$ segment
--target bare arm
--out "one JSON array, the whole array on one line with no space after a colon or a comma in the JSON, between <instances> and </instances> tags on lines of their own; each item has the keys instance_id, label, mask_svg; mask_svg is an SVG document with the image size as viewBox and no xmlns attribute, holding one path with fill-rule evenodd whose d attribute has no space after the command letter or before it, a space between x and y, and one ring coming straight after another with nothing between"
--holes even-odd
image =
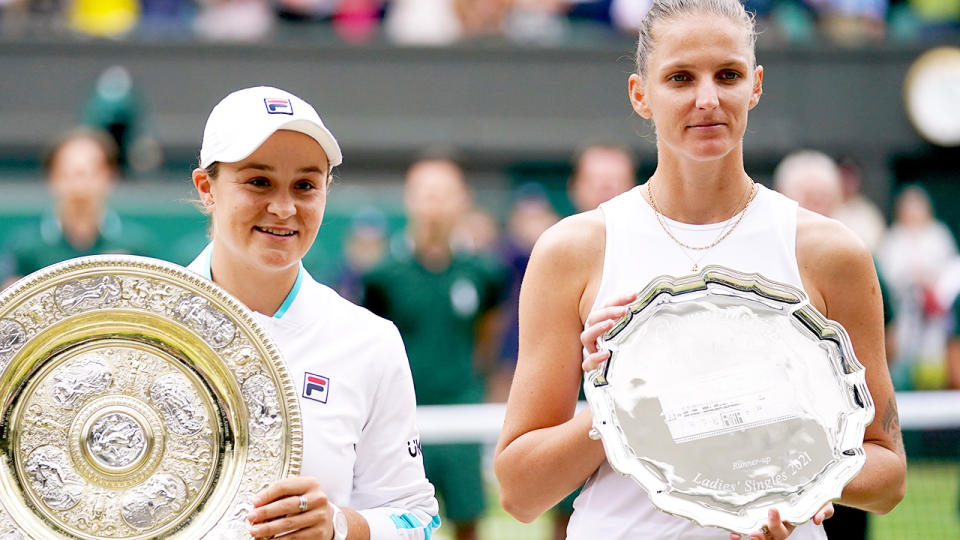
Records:
<instances>
[{"instance_id":1,"label":"bare arm","mask_svg":"<svg viewBox=\"0 0 960 540\"><path fill-rule=\"evenodd\" d=\"M814 305L829 318L840 323L849 333L857 359L866 367L866 381L876 409L874 421L867 427L864 437L866 463L862 471L844 489L840 503L883 514L893 509L904 496L906 461L894 393L885 357L882 303L879 285L871 256L865 246L843 224L800 209L797 240L798 261L804 286Z\"/></svg>"},{"instance_id":2,"label":"bare arm","mask_svg":"<svg viewBox=\"0 0 960 540\"><path fill-rule=\"evenodd\" d=\"M504 424L496 451L495 466L501 489L501 502L506 510L521 521L530 522L578 487L605 459L602 444L588 438L593 418L588 409L574 416L581 375L582 348L579 335L583 329L584 309L588 310L594 293L584 293L596 285L602 267L604 232L600 212L590 212L563 220L543 234L534 249L521 288L519 311L519 354Z\"/></svg>"}]
</instances>

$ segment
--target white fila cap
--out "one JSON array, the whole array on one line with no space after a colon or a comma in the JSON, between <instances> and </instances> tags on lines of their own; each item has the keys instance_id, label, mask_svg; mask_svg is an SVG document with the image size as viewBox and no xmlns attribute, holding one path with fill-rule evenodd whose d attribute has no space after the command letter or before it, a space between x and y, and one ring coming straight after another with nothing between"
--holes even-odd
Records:
<instances>
[{"instance_id":1,"label":"white fila cap","mask_svg":"<svg viewBox=\"0 0 960 540\"><path fill-rule=\"evenodd\" d=\"M200 154L200 165L203 169L215 162L238 162L249 156L275 132L282 129L301 132L315 139L323 148L331 168L342 163L342 153L336 139L326 127L313 107L293 94L273 87L259 86L236 91L226 96L213 108L206 122Z\"/></svg>"}]
</instances>

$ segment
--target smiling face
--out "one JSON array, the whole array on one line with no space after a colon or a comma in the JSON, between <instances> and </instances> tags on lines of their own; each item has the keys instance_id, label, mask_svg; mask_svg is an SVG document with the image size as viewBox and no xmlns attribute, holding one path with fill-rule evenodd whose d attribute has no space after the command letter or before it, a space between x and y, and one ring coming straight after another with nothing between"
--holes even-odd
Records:
<instances>
[{"instance_id":1,"label":"smiling face","mask_svg":"<svg viewBox=\"0 0 960 540\"><path fill-rule=\"evenodd\" d=\"M665 151L698 161L720 159L739 147L746 129L748 111L756 105L762 92L762 67L755 65L749 30L733 20L730 24L718 24L716 14L694 13L657 22L653 28L653 48L646 60L646 77L634 74L630 79L630 97L636 113L654 122L661 152Z\"/></svg>"},{"instance_id":2,"label":"smiling face","mask_svg":"<svg viewBox=\"0 0 960 540\"><path fill-rule=\"evenodd\" d=\"M330 176L327 157L319 144L312 138L299 132L280 130L271 135L260 147L244 160L233 163L220 163L217 177L212 180L202 168L193 171L194 182L204 206L211 212L215 247L215 257L224 259L217 262L235 268L274 272L295 269L314 241L322 220Z\"/></svg>"}]
</instances>

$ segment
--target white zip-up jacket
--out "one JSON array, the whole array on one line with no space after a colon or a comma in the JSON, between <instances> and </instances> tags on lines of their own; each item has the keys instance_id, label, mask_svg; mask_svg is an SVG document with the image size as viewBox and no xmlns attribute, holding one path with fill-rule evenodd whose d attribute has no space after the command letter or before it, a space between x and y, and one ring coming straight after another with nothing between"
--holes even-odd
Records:
<instances>
[{"instance_id":1,"label":"white zip-up jacket","mask_svg":"<svg viewBox=\"0 0 960 540\"><path fill-rule=\"evenodd\" d=\"M317 478L332 503L359 511L368 522L372 540L429 540L440 523L434 489L425 477L416 422L416 402L411 374L400 334L392 323L344 299L331 289L315 281L301 266L296 282L282 306L272 317L254 312L255 319L268 331L280 350L299 393L304 435L302 475ZM187 268L209 279L212 244Z\"/></svg>"}]
</instances>

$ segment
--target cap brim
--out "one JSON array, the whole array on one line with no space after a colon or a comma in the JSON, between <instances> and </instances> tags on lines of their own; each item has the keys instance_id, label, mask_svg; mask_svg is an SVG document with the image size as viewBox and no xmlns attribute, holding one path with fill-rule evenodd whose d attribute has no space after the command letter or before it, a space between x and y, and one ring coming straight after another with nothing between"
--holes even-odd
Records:
<instances>
[{"instance_id":1,"label":"cap brim","mask_svg":"<svg viewBox=\"0 0 960 540\"><path fill-rule=\"evenodd\" d=\"M342 161L342 153L336 140L328 129L312 121L303 119L295 119L288 122L279 124L270 132L248 132L251 136L242 142L236 140L230 149L226 149L209 156L200 163L201 167L207 167L214 162L237 162L246 158L256 151L264 142L278 130L287 130L296 131L309 136L318 142L324 151L330 168L340 165Z\"/></svg>"}]
</instances>

